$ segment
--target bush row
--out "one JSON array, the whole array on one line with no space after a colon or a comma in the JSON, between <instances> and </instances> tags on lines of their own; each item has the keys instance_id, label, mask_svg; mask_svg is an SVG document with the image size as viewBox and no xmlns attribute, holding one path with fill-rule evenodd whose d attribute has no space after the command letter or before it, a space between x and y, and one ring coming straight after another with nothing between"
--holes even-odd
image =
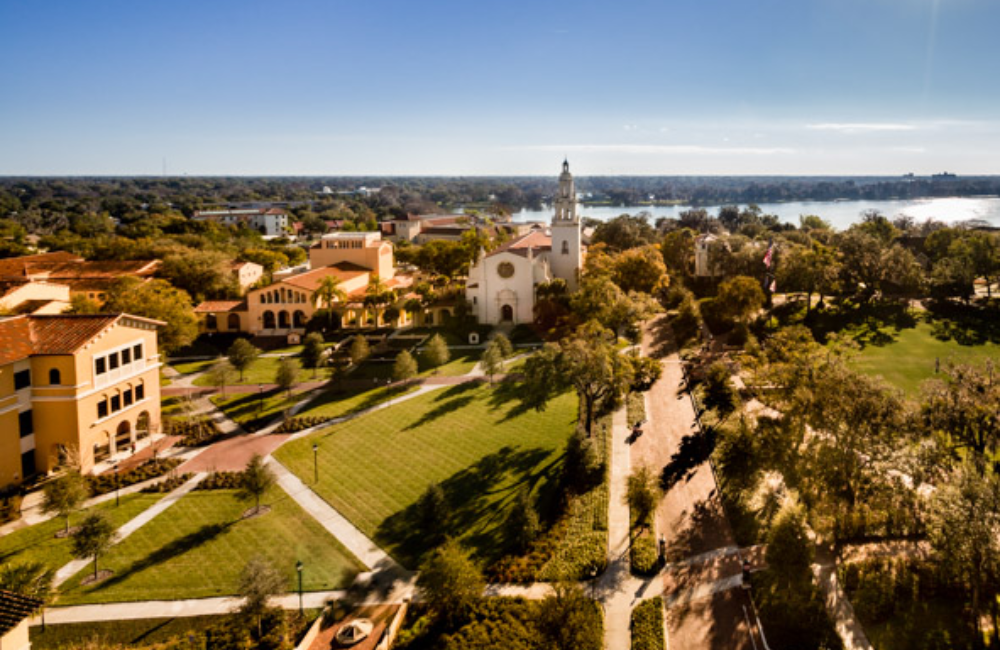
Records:
<instances>
[{"instance_id":1,"label":"bush row","mask_svg":"<svg viewBox=\"0 0 1000 650\"><path fill-rule=\"evenodd\" d=\"M838 570L843 586L856 610L866 621L881 622L888 620L898 611L904 611L912 607L914 602L924 602L939 597L955 596L959 599L963 597L962 591L941 576L938 570L931 563L903 558L874 558L860 562L841 565Z\"/></svg>"},{"instance_id":2,"label":"bush row","mask_svg":"<svg viewBox=\"0 0 1000 650\"><path fill-rule=\"evenodd\" d=\"M214 421L207 418L199 418L190 420L164 419L164 431L169 435L182 436L181 445L188 447L202 446L210 444L224 436Z\"/></svg>"},{"instance_id":3,"label":"bush row","mask_svg":"<svg viewBox=\"0 0 1000 650\"><path fill-rule=\"evenodd\" d=\"M645 576L655 575L660 569L659 557L656 540L653 531L652 521L648 521L642 526L634 526L631 532L630 555L631 569L634 574Z\"/></svg>"},{"instance_id":4,"label":"bush row","mask_svg":"<svg viewBox=\"0 0 1000 650\"><path fill-rule=\"evenodd\" d=\"M329 417L317 415L311 416L298 416L287 419L273 432L277 433L294 433L323 423L329 420Z\"/></svg>"},{"instance_id":5,"label":"bush row","mask_svg":"<svg viewBox=\"0 0 1000 650\"><path fill-rule=\"evenodd\" d=\"M86 477L89 490L93 497L113 491L117 488L121 488L136 484L165 474L177 468L183 461L179 459L156 459L150 460L131 470L119 473L111 472L100 475Z\"/></svg>"},{"instance_id":6,"label":"bush row","mask_svg":"<svg viewBox=\"0 0 1000 650\"><path fill-rule=\"evenodd\" d=\"M196 486L195 490L207 490L238 489L240 486L240 482L241 472L234 472L225 471L223 472L213 472Z\"/></svg>"},{"instance_id":7,"label":"bush row","mask_svg":"<svg viewBox=\"0 0 1000 650\"><path fill-rule=\"evenodd\" d=\"M646 418L644 393L636 392L629 392L627 396L626 406L628 426L632 427L636 424L645 420Z\"/></svg>"},{"instance_id":8,"label":"bush row","mask_svg":"<svg viewBox=\"0 0 1000 650\"><path fill-rule=\"evenodd\" d=\"M632 637L631 646L632 650L665 650L663 604L662 597L657 597L644 601L634 608L631 615L631 625Z\"/></svg>"},{"instance_id":9,"label":"bush row","mask_svg":"<svg viewBox=\"0 0 1000 650\"><path fill-rule=\"evenodd\" d=\"M0 497L0 524L6 523L20 518L20 510L23 497L18 492Z\"/></svg>"},{"instance_id":10,"label":"bush row","mask_svg":"<svg viewBox=\"0 0 1000 650\"><path fill-rule=\"evenodd\" d=\"M167 493L176 489L182 485L194 475L191 473L185 473L181 474L173 474L169 476L164 480L145 487L140 491L143 493Z\"/></svg>"}]
</instances>

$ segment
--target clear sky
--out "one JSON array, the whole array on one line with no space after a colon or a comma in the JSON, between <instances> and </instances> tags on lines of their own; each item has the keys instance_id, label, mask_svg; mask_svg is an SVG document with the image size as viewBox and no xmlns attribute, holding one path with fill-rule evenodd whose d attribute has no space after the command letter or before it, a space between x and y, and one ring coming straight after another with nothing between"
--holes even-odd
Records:
<instances>
[{"instance_id":1,"label":"clear sky","mask_svg":"<svg viewBox=\"0 0 1000 650\"><path fill-rule=\"evenodd\" d=\"M545 0L238 0L0 0L0 174L162 174L208 174L352 175L357 174L553 174L565 154L578 174L921 174L942 171L1000 174L1000 0L635 0L566 2Z\"/></svg>"}]
</instances>

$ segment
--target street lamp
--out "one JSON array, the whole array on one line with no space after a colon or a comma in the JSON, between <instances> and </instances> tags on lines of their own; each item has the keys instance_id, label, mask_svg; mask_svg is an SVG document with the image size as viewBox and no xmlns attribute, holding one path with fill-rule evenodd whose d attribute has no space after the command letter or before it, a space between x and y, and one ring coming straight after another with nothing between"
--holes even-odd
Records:
<instances>
[{"instance_id":1,"label":"street lamp","mask_svg":"<svg viewBox=\"0 0 1000 650\"><path fill-rule=\"evenodd\" d=\"M386 392L388 396L388 406L391 407L392 405L392 393L390 387L392 383L392 379L387 377L386 382Z\"/></svg>"},{"instance_id":2,"label":"street lamp","mask_svg":"<svg viewBox=\"0 0 1000 650\"><path fill-rule=\"evenodd\" d=\"M300 616L304 616L303 605L303 594L302 579L303 563L299 560L296 564L296 569L298 577L299 600L299 604Z\"/></svg>"},{"instance_id":3,"label":"street lamp","mask_svg":"<svg viewBox=\"0 0 1000 650\"><path fill-rule=\"evenodd\" d=\"M116 507L120 506L120 492L119 469L119 465L116 463L114 467L115 482L116 500Z\"/></svg>"},{"instance_id":4,"label":"street lamp","mask_svg":"<svg viewBox=\"0 0 1000 650\"><path fill-rule=\"evenodd\" d=\"M314 443L312 447L314 455L314 483L318 483L318 444Z\"/></svg>"}]
</instances>

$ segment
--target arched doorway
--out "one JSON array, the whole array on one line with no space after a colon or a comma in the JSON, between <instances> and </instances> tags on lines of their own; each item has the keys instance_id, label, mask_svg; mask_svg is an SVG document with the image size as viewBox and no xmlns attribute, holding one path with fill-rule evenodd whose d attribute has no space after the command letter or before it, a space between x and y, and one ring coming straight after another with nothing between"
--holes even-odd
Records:
<instances>
[{"instance_id":1,"label":"arched doorway","mask_svg":"<svg viewBox=\"0 0 1000 650\"><path fill-rule=\"evenodd\" d=\"M264 329L275 329L275 317L274 313L270 310L266 310L263 314L263 325Z\"/></svg>"},{"instance_id":2,"label":"arched doorway","mask_svg":"<svg viewBox=\"0 0 1000 650\"><path fill-rule=\"evenodd\" d=\"M97 440L98 440L94 445L93 454L94 452L94 462L98 463L108 459L110 456L110 437L108 431L103 431L98 435Z\"/></svg>"},{"instance_id":3,"label":"arched doorway","mask_svg":"<svg viewBox=\"0 0 1000 650\"><path fill-rule=\"evenodd\" d=\"M514 315L513 307L508 304L504 304L501 309L501 320L505 322L509 322L513 321Z\"/></svg>"},{"instance_id":4,"label":"arched doorway","mask_svg":"<svg viewBox=\"0 0 1000 650\"><path fill-rule=\"evenodd\" d=\"M119 424L116 432L115 441L115 447L116 453L126 450L129 448L132 442L131 431L131 425L129 421L125 420Z\"/></svg>"},{"instance_id":5,"label":"arched doorway","mask_svg":"<svg viewBox=\"0 0 1000 650\"><path fill-rule=\"evenodd\" d=\"M147 411L143 411L139 415L136 422L136 440L141 439L148 436L150 433L150 416Z\"/></svg>"},{"instance_id":6,"label":"arched doorway","mask_svg":"<svg viewBox=\"0 0 1000 650\"><path fill-rule=\"evenodd\" d=\"M290 327L289 315L287 311L281 310L278 315L278 327L284 329Z\"/></svg>"},{"instance_id":7,"label":"arched doorway","mask_svg":"<svg viewBox=\"0 0 1000 650\"><path fill-rule=\"evenodd\" d=\"M227 325L229 331L240 331L240 319L239 315L234 313L230 313L227 318Z\"/></svg>"},{"instance_id":8,"label":"arched doorway","mask_svg":"<svg viewBox=\"0 0 1000 650\"><path fill-rule=\"evenodd\" d=\"M306 318L304 312L300 310L296 310L293 315L293 323L294 327L299 328L304 328L306 324Z\"/></svg>"}]
</instances>

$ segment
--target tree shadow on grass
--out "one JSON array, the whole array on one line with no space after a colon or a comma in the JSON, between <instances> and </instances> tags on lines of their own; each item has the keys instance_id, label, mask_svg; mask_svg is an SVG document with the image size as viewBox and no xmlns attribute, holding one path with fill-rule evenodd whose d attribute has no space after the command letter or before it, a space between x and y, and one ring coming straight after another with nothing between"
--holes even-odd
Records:
<instances>
[{"instance_id":1,"label":"tree shadow on grass","mask_svg":"<svg viewBox=\"0 0 1000 650\"><path fill-rule=\"evenodd\" d=\"M508 446L483 458L440 483L448 507L449 515L446 521L441 521L434 531L423 530L420 519L420 510L417 502L385 519L375 532L375 539L382 545L396 549L394 554L406 567L415 568L424 554L447 536L462 537L476 556L489 559L498 557L501 550L500 535L495 529L504 519L510 506L521 488L531 489L549 474L558 461L539 466L551 455L551 450L537 448L521 450Z\"/></svg>"},{"instance_id":2,"label":"tree shadow on grass","mask_svg":"<svg viewBox=\"0 0 1000 650\"><path fill-rule=\"evenodd\" d=\"M818 342L825 343L829 335L833 333L843 332L863 347L868 345L879 346L887 345L897 340L900 330L915 328L918 322L917 317L906 302L895 302L859 303L846 301L836 307L812 312L809 319L803 321Z\"/></svg>"},{"instance_id":3,"label":"tree shadow on grass","mask_svg":"<svg viewBox=\"0 0 1000 650\"><path fill-rule=\"evenodd\" d=\"M717 435L713 429L709 428L705 432L686 435L681 441L679 450L673 454L671 460L664 468L661 475L661 486L664 491L668 491L681 480L689 480L700 466L708 460L715 447Z\"/></svg>"},{"instance_id":4,"label":"tree shadow on grass","mask_svg":"<svg viewBox=\"0 0 1000 650\"><path fill-rule=\"evenodd\" d=\"M473 394L467 394L479 386L475 383L470 382L456 385L443 391L437 395L434 401L440 404L426 412L417 420L407 426L403 430L410 430L418 428L471 404L477 397Z\"/></svg>"},{"instance_id":5,"label":"tree shadow on grass","mask_svg":"<svg viewBox=\"0 0 1000 650\"><path fill-rule=\"evenodd\" d=\"M232 521L224 524L217 523L205 525L196 531L174 540L145 557L134 562L124 571L115 573L111 578L98 583L97 588L90 591L98 591L112 587L124 581L131 576L165 563L199 546L206 544L225 532L232 525Z\"/></svg>"},{"instance_id":6,"label":"tree shadow on grass","mask_svg":"<svg viewBox=\"0 0 1000 650\"><path fill-rule=\"evenodd\" d=\"M1000 308L994 305L983 306L975 305L963 305L947 301L936 301L928 305L927 319L931 324L933 337L942 341L952 341L964 346L982 345L989 342L1000 343Z\"/></svg>"}]
</instances>

